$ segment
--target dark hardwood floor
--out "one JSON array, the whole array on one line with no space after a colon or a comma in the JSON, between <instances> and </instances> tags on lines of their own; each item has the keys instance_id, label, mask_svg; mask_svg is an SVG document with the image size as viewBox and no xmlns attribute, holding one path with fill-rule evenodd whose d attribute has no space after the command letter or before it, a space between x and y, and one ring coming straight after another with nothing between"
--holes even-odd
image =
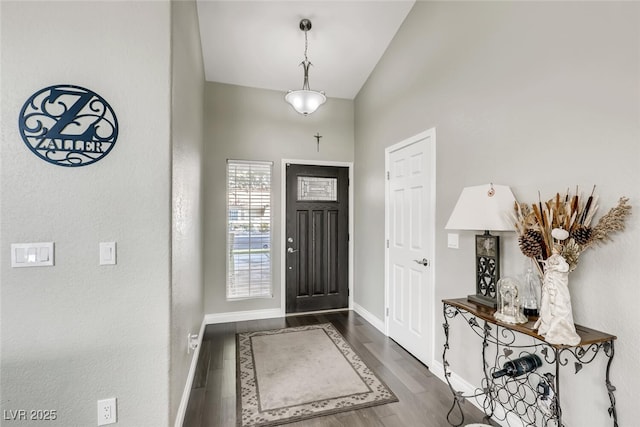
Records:
<instances>
[{"instance_id":1,"label":"dark hardwood floor","mask_svg":"<svg viewBox=\"0 0 640 427\"><path fill-rule=\"evenodd\" d=\"M447 385L431 373L429 369L353 311L344 311L333 313L295 316L275 319L208 325L205 330L196 372L183 427L236 426L236 333L331 322L368 366L389 386L399 399L398 402L316 418L287 425L294 427L368 427L372 426L389 427L444 427L449 425L445 416L451 405L452 397ZM482 422L483 414L469 402L463 405L466 423Z\"/></svg>"}]
</instances>

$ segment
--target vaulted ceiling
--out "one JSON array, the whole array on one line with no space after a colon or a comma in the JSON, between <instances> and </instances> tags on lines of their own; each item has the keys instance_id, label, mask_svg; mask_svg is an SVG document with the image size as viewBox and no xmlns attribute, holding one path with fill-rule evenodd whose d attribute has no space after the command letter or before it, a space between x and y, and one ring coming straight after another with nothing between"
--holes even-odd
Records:
<instances>
[{"instance_id":1,"label":"vaulted ceiling","mask_svg":"<svg viewBox=\"0 0 640 427\"><path fill-rule=\"evenodd\" d=\"M197 0L197 4L206 80L237 85L283 91L301 89L303 82L303 69L299 65L304 57L304 32L299 29L299 21L304 18L312 20L312 28L308 33L308 58L313 64L308 75L311 89L325 92L328 97L354 99L394 36L416 0L366 0L346 1L338 0L316 1L242 1Z\"/></svg>"}]
</instances>

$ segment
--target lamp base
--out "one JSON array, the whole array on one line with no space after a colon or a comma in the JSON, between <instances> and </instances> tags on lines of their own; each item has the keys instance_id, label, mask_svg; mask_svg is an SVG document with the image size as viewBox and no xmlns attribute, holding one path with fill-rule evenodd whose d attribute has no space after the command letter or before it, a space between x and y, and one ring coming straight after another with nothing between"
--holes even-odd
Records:
<instances>
[{"instance_id":1,"label":"lamp base","mask_svg":"<svg viewBox=\"0 0 640 427\"><path fill-rule=\"evenodd\" d=\"M497 308L497 300L480 294L475 294L473 295L468 295L467 299L472 302L490 307L491 308Z\"/></svg>"},{"instance_id":2,"label":"lamp base","mask_svg":"<svg viewBox=\"0 0 640 427\"><path fill-rule=\"evenodd\" d=\"M500 273L499 252L500 254L499 236L493 236L487 231L482 235L476 235L476 294L468 297L470 301L493 308L497 308L497 284Z\"/></svg>"}]
</instances>

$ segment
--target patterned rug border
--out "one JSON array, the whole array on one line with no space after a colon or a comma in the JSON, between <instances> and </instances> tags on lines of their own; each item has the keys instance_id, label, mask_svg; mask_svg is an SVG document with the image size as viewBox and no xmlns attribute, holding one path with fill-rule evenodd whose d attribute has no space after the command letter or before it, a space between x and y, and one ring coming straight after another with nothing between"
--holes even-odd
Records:
<instances>
[{"instance_id":1,"label":"patterned rug border","mask_svg":"<svg viewBox=\"0 0 640 427\"><path fill-rule=\"evenodd\" d=\"M261 427L276 426L328 415L390 403L397 402L398 399L391 389L371 370L343 336L331 323L318 324L249 332L236 333L236 386L237 392L236 403L237 417L237 427ZM281 334L285 331L296 332L315 329L323 329L352 366L360 375L353 362L362 364L364 372L371 376L384 390L384 397L367 402L331 408L324 410L320 409L315 412L289 416L285 418L275 420L262 418L256 420L252 419L260 416L255 407L250 410L256 412L250 420L245 425L243 415L243 404L247 395L243 394L241 353L244 343L240 340L250 340L253 336ZM253 358L249 364L254 378L255 374ZM329 401L339 399L333 398L310 403L305 405L312 405L319 402ZM370 387L371 385L361 376L362 380ZM352 352L348 355L344 350ZM343 347L338 346L341 341ZM254 355L251 349L250 354ZM277 411L273 410L265 413ZM353 361L349 360L349 356Z\"/></svg>"}]
</instances>

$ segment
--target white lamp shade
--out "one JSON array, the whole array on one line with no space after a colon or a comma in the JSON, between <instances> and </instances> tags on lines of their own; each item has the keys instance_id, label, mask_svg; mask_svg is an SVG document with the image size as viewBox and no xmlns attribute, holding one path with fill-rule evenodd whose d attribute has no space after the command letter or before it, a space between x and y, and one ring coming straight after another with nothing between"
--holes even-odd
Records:
<instances>
[{"instance_id":1,"label":"white lamp shade","mask_svg":"<svg viewBox=\"0 0 640 427\"><path fill-rule=\"evenodd\" d=\"M326 102L326 97L323 93L309 90L303 90L290 91L285 95L285 99L299 114L307 115L316 111L318 107L319 107Z\"/></svg>"},{"instance_id":2,"label":"white lamp shade","mask_svg":"<svg viewBox=\"0 0 640 427\"><path fill-rule=\"evenodd\" d=\"M465 187L462 192L444 229L501 231L515 231L515 226L509 215L513 213L515 198L509 186L489 184L477 186Z\"/></svg>"}]
</instances>

